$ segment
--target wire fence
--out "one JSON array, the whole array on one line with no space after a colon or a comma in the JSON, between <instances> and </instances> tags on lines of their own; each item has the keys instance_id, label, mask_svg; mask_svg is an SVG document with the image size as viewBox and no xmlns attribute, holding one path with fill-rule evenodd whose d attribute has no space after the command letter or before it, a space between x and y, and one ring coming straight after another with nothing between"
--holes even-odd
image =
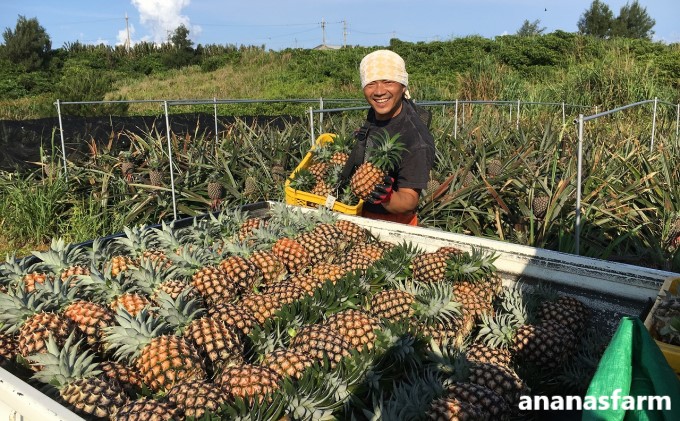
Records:
<instances>
[{"instance_id":1,"label":"wire fence","mask_svg":"<svg viewBox=\"0 0 680 421\"><path fill-rule=\"evenodd\" d=\"M580 254L580 244L581 216L583 150L585 123L626 110L652 104L651 120L650 149L653 149L657 127L657 120L660 106L672 107L675 112L675 137L677 141L680 134L680 105L654 98L653 100L645 100L601 112L594 106L553 102L536 102L516 100L510 101L466 100L434 101L418 101L419 105L427 107L442 107L442 116L446 116L447 107L453 107L453 138L458 139L460 120L464 125L465 107L476 107L488 105L496 107L507 107L510 121L514 117L515 129L519 131L523 107L558 107L562 123L566 124L568 114L576 110L593 110L594 114L588 115L579 112L578 117L573 120L578 132L577 161L577 184L575 212L575 254ZM344 107L326 108L326 104L344 104L365 103L363 99L284 99L276 100L218 99L214 98L201 100L132 100L64 102L58 100L54 103L57 109L61 144L64 177L68 176L64 131L62 123L62 106L77 105L99 105L121 103L157 103L162 105L166 126L167 151L169 159L169 173L171 185L174 218L178 219L171 139L170 108L174 106L190 106L212 104L215 129L215 141L219 143L218 116L218 105L242 104L279 103L319 104L318 110L310 106L308 110L310 142L314 144L317 132L323 131L323 118L325 114L339 113L366 110L370 107L366 105ZM315 115L319 116L316 124Z\"/></svg>"}]
</instances>

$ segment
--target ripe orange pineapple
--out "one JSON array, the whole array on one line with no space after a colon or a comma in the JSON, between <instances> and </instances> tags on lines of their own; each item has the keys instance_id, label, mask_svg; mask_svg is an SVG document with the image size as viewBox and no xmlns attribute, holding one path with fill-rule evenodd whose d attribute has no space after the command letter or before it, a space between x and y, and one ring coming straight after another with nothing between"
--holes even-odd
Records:
<instances>
[{"instance_id":1,"label":"ripe orange pineapple","mask_svg":"<svg viewBox=\"0 0 680 421\"><path fill-rule=\"evenodd\" d=\"M134 316L124 311L119 311L116 316L117 325L105 328L105 340L108 345L109 349L115 350L114 355L118 360L126 360L135 365L145 384L154 392L166 392L177 382L183 379L194 380L201 380L207 377L205 366L203 361L194 345L188 339L168 333L172 327L166 321L144 309Z\"/></svg>"},{"instance_id":2,"label":"ripe orange pineapple","mask_svg":"<svg viewBox=\"0 0 680 421\"><path fill-rule=\"evenodd\" d=\"M381 184L388 172L396 168L400 162L405 148L402 142L399 140L400 134L391 136L385 131L382 136L370 138L376 143L366 149L366 161L358 167L350 179L350 185L354 194L361 199L365 200L377 184Z\"/></svg>"}]
</instances>

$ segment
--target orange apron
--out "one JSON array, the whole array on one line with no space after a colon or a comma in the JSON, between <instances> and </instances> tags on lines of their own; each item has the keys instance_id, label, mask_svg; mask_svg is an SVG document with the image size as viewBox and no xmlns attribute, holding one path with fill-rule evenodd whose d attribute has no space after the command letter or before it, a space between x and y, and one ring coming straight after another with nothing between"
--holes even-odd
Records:
<instances>
[{"instance_id":1,"label":"orange apron","mask_svg":"<svg viewBox=\"0 0 680 421\"><path fill-rule=\"evenodd\" d=\"M415 226L417 226L418 222L417 214L413 213L407 214L387 214L375 213L368 211L362 211L362 216L367 218L387 221L400 223Z\"/></svg>"}]
</instances>

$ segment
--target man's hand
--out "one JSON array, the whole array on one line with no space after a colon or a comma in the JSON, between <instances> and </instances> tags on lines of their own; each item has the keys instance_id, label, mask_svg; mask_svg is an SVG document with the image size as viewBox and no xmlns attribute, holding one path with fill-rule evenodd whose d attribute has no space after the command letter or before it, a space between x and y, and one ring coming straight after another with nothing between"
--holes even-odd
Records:
<instances>
[{"instance_id":1,"label":"man's hand","mask_svg":"<svg viewBox=\"0 0 680 421\"><path fill-rule=\"evenodd\" d=\"M394 178L386 174L381 184L377 184L372 191L365 200L367 203L374 204L379 204L389 202L393 192L393 188Z\"/></svg>"}]
</instances>

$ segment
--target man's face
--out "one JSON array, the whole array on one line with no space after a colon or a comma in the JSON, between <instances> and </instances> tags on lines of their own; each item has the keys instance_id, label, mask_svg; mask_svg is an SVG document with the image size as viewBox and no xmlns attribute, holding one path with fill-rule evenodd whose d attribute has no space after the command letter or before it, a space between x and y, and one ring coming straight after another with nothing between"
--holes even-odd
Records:
<instances>
[{"instance_id":1,"label":"man's face","mask_svg":"<svg viewBox=\"0 0 680 421\"><path fill-rule=\"evenodd\" d=\"M379 80L368 83L363 90L365 97L369 104L374 110L376 115L376 119L381 120L386 120L398 115L402 107L402 100L406 87L398 82L387 80Z\"/></svg>"}]
</instances>

